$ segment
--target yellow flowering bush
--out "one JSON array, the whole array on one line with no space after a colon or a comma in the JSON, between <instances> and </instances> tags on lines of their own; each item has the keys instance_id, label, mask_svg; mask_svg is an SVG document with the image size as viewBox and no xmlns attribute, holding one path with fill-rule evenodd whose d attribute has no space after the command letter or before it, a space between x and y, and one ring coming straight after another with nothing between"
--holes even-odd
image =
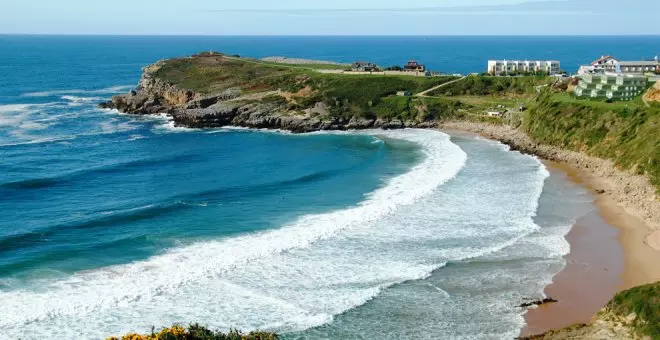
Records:
<instances>
[{"instance_id":1,"label":"yellow flowering bush","mask_svg":"<svg viewBox=\"0 0 660 340\"><path fill-rule=\"evenodd\" d=\"M277 333L263 332L251 332L246 334L240 331L232 329L229 333L224 333L217 331L213 331L197 324L191 324L187 329L179 325L175 325L169 328L164 328L157 333L153 329L151 334L145 335L134 333L130 333L120 337L112 337L106 339L108 340L279 340Z\"/></svg>"}]
</instances>

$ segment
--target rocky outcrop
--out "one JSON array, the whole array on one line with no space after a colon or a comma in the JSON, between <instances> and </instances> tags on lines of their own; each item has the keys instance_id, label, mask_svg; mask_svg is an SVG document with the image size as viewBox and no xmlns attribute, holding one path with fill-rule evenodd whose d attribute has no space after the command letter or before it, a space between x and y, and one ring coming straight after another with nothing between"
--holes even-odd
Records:
<instances>
[{"instance_id":1,"label":"rocky outcrop","mask_svg":"<svg viewBox=\"0 0 660 340\"><path fill-rule=\"evenodd\" d=\"M302 112L289 110L285 101L264 101L265 97L277 95L278 91L265 93L264 97L253 94L242 96L240 89L232 88L210 95L201 95L187 90L183 90L158 78L156 74L160 67L160 63L144 68L142 77L135 91L113 97L111 101L99 105L103 108L115 109L123 113L136 114L149 114L166 113L171 115L175 125L194 128L215 128L225 126L235 126L264 129L280 129L298 133L311 132L321 130L353 130L377 128L386 129L399 129L407 127L431 128L436 126L436 122L426 122L402 121L398 119L366 118L356 116L351 118L335 117L326 114L328 109L323 103L317 103L309 109Z\"/></svg>"},{"instance_id":2,"label":"rocky outcrop","mask_svg":"<svg viewBox=\"0 0 660 340\"><path fill-rule=\"evenodd\" d=\"M653 87L649 88L649 90L644 94L643 99L646 103L657 102L655 103L660 102L660 81L657 81Z\"/></svg>"},{"instance_id":3,"label":"rocky outcrop","mask_svg":"<svg viewBox=\"0 0 660 340\"><path fill-rule=\"evenodd\" d=\"M535 306L540 306L552 303L556 303L559 301L552 298L544 298L544 299L532 301L530 302L525 302L518 306L521 308L527 308Z\"/></svg>"}]
</instances>

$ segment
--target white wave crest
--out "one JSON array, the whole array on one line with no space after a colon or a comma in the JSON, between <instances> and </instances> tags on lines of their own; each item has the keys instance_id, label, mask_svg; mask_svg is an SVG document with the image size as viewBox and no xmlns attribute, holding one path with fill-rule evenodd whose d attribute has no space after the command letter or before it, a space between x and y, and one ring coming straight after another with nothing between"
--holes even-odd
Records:
<instances>
[{"instance_id":1,"label":"white wave crest","mask_svg":"<svg viewBox=\"0 0 660 340\"><path fill-rule=\"evenodd\" d=\"M94 90L72 89L45 91L34 92L26 93L21 96L25 97L46 97L66 95L73 94L111 94L120 93L128 90L134 87L131 85L121 85L100 89Z\"/></svg>"},{"instance_id":2,"label":"white wave crest","mask_svg":"<svg viewBox=\"0 0 660 340\"><path fill-rule=\"evenodd\" d=\"M330 240L345 238L348 231L377 230L374 224L404 207L410 207L456 176L465 164L468 156L443 133L429 130L373 131L390 138L404 139L421 144L425 159L406 173L390 179L383 187L371 193L359 205L342 210L305 216L279 229L170 249L167 253L142 261L75 274L70 278L26 289L0 292L0 333L10 338L23 335L94 338L176 322L196 321L220 328L231 327L299 330L330 322L335 315L371 300L383 288L406 280L424 278L445 262L432 261L428 263L393 259L377 271L353 270L347 262L345 276L340 269L313 287L314 275L327 275L310 268L319 268L321 257L306 255L302 251L326 252L331 250L345 256L360 249L328 247Z\"/></svg>"}]
</instances>

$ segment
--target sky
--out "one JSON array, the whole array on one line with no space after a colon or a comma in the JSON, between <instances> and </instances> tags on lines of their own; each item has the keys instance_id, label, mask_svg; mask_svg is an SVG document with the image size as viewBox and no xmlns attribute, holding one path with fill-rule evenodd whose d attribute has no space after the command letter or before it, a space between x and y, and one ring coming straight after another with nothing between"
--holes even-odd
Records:
<instances>
[{"instance_id":1,"label":"sky","mask_svg":"<svg viewBox=\"0 0 660 340\"><path fill-rule=\"evenodd\" d=\"M332 1L270 0L229 1L225 0L117 0L108 1L88 0L0 0L0 34L86 34L159 35L627 35L659 35L660 0L404 0L336 0Z\"/></svg>"}]
</instances>

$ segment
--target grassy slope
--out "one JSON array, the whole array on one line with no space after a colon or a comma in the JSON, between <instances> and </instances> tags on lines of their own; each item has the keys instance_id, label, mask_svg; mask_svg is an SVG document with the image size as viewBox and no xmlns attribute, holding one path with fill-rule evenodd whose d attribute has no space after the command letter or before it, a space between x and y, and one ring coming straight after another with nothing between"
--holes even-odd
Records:
<instances>
[{"instance_id":1,"label":"grassy slope","mask_svg":"<svg viewBox=\"0 0 660 340\"><path fill-rule=\"evenodd\" d=\"M445 96L449 97L456 96L484 96L511 97L527 95L535 93L535 86L539 86L549 84L552 80L551 78L539 76L505 77L475 76L471 76L463 80L438 89L428 94L431 96Z\"/></svg>"},{"instance_id":2,"label":"grassy slope","mask_svg":"<svg viewBox=\"0 0 660 340\"><path fill-rule=\"evenodd\" d=\"M548 91L537 98L535 104L528 110L524 120L524 130L536 141L586 153L603 158L614 160L618 166L647 176L656 188L660 189L660 106L646 107L640 101L609 103L577 99L565 93L553 94Z\"/></svg>"},{"instance_id":3,"label":"grassy slope","mask_svg":"<svg viewBox=\"0 0 660 340\"><path fill-rule=\"evenodd\" d=\"M631 314L635 314L636 318L632 325L632 329L640 336L649 336L652 340L660 339L660 282L657 283L638 287L619 293L608 303L606 310L609 312L624 318Z\"/></svg>"}]
</instances>

